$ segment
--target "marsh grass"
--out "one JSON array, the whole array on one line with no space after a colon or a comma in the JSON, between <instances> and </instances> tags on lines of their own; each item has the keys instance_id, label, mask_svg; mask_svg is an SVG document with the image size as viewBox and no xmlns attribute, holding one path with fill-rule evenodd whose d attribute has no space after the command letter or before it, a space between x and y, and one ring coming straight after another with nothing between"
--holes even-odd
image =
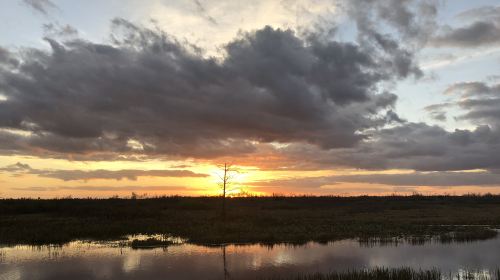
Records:
<instances>
[{"instance_id":1,"label":"marsh grass","mask_svg":"<svg viewBox=\"0 0 500 280\"><path fill-rule=\"evenodd\" d=\"M445 233L441 233L438 238L440 242L444 243L455 242L468 242L480 240L485 240L493 238L498 235L498 231L492 229L486 228L480 228L473 231L460 231L456 232L454 231Z\"/></svg>"},{"instance_id":2,"label":"marsh grass","mask_svg":"<svg viewBox=\"0 0 500 280\"><path fill-rule=\"evenodd\" d=\"M332 272L324 274L319 273L307 275L301 275L289 278L280 278L282 277L269 278L269 280L335 280L441 280L442 276L440 271L436 269L428 270L416 270L409 268L371 268L373 269L357 270L350 270L343 272Z\"/></svg>"},{"instance_id":3,"label":"marsh grass","mask_svg":"<svg viewBox=\"0 0 500 280\"><path fill-rule=\"evenodd\" d=\"M284 277L276 276L265 279L272 280L500 280L500 270L498 269L494 272L470 270L462 270L455 274L452 273L444 274L438 269L422 270L417 270L405 267L403 268L391 268L378 267L374 268L358 270L350 270L341 272L319 273L299 275L292 277Z\"/></svg>"}]
</instances>

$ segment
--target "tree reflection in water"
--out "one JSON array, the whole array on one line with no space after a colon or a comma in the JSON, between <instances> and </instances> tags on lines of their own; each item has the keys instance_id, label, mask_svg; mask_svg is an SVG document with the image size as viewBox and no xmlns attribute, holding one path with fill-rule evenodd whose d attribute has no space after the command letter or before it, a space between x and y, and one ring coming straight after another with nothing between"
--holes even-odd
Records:
<instances>
[{"instance_id":1,"label":"tree reflection in water","mask_svg":"<svg viewBox=\"0 0 500 280\"><path fill-rule=\"evenodd\" d=\"M231 277L228 271L226 256L226 246L225 244L221 246L222 251L223 263L223 271L224 275L223 279L226 280L230 280L231 278Z\"/></svg>"}]
</instances>

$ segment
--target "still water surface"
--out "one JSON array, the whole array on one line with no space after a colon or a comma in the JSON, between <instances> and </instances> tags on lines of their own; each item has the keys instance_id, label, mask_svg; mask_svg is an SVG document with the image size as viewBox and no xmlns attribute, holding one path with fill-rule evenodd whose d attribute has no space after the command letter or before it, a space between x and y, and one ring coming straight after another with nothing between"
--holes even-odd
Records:
<instances>
[{"instance_id":1,"label":"still water surface","mask_svg":"<svg viewBox=\"0 0 500 280\"><path fill-rule=\"evenodd\" d=\"M68 279L72 280L87 279L254 279L276 275L287 276L302 273L365 268L380 266L389 267L397 267L406 266L425 269L438 268L442 271L457 274L464 269L479 271L486 276L492 271L500 267L500 238L483 241L445 244L434 242L421 245L401 244L367 246L354 240L344 240L327 244L309 243L301 246L281 245L268 246L262 245L230 245L223 247L211 247L188 244L173 245L167 248L137 249L117 246L117 242L104 243L80 241L74 242L58 247L49 246L38 247L28 246L0 247L0 279Z\"/></svg>"}]
</instances>

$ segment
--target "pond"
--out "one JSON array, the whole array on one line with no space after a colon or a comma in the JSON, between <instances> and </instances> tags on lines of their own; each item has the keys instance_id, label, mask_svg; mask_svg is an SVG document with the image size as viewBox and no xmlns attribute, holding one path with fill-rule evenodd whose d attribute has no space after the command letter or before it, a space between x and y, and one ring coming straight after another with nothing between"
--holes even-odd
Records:
<instances>
[{"instance_id":1,"label":"pond","mask_svg":"<svg viewBox=\"0 0 500 280\"><path fill-rule=\"evenodd\" d=\"M444 273L458 274L466 270L473 270L485 277L480 279L489 279L488 274L500 267L500 238L464 243L446 243L430 242L418 245L406 243L393 244L361 243L355 240L345 240L322 244L311 242L300 246L284 245L247 245L203 246L183 243L162 248L136 249L121 246L116 242L75 241L62 246L0 246L0 279L69 279L73 280L84 279L255 279L272 276L294 276L300 273L327 272L334 270L358 269L374 267L410 267L418 269L438 268Z\"/></svg>"}]
</instances>

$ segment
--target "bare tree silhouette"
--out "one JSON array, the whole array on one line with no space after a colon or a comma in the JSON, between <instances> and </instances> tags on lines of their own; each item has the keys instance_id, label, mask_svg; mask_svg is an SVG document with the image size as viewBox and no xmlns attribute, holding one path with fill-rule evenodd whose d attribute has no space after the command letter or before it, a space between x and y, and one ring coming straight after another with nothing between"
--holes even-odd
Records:
<instances>
[{"instance_id":1,"label":"bare tree silhouette","mask_svg":"<svg viewBox=\"0 0 500 280\"><path fill-rule=\"evenodd\" d=\"M222 191L221 198L222 196L222 218L225 219L226 215L226 200L228 193L234 189L229 188L235 176L239 173L238 169L235 168L233 164L228 163L224 163L224 164L219 166L220 172L220 174L217 174L219 178L219 183L218 183Z\"/></svg>"}]
</instances>

